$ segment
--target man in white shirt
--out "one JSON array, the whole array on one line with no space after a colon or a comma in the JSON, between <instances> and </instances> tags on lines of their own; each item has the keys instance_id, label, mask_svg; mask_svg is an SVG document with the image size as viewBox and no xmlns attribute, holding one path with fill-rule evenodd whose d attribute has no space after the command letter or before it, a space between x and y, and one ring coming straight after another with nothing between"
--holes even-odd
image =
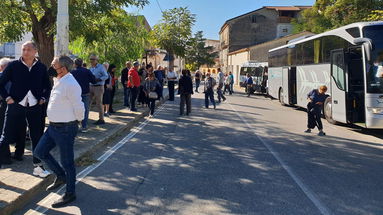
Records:
<instances>
[{"instance_id":1,"label":"man in white shirt","mask_svg":"<svg viewBox=\"0 0 383 215\"><path fill-rule=\"evenodd\" d=\"M174 101L174 90L175 82L177 78L177 76L175 72L171 70L170 69L167 75L168 86L169 94L169 101Z\"/></svg>"},{"instance_id":2,"label":"man in white shirt","mask_svg":"<svg viewBox=\"0 0 383 215\"><path fill-rule=\"evenodd\" d=\"M48 128L40 140L35 150L35 155L46 163L56 176L55 182L47 187L47 191L53 190L66 183L66 193L58 200L52 204L52 208L61 207L75 200L76 199L75 190L76 173L74 159L74 150L73 148L78 129L78 124L84 117L85 110L81 95L81 87L71 73L69 73L73 65L73 61L67 56L55 57L52 63L52 67L57 71L57 77L54 81L54 84L48 104L47 113L49 124ZM49 152L57 145L59 147L61 158L62 168Z\"/></svg>"}]
</instances>

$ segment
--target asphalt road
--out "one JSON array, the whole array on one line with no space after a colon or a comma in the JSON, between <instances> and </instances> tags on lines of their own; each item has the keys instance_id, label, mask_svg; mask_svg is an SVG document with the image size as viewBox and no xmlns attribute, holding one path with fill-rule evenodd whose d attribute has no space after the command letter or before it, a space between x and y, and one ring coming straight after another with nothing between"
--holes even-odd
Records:
<instances>
[{"instance_id":1,"label":"asphalt road","mask_svg":"<svg viewBox=\"0 0 383 215\"><path fill-rule=\"evenodd\" d=\"M82 172L77 188L77 200L68 207L57 209L49 208L51 202L57 198L57 194L42 196L37 203L30 204L19 214L40 212L57 215L74 214L98 215L131 214L231 214L280 215L352 214L377 215L383 214L383 142L381 138L342 126L335 126L324 123L327 136L319 138L316 133L305 134L306 117L305 112L289 107L283 107L277 102L261 96L253 96L248 98L243 94L238 93L227 97L227 102L218 105L216 110L203 108L203 94L193 95L193 111L191 116L178 116L178 98L173 102L167 102L157 113L154 118L144 122L115 147L115 152L109 158Z\"/></svg>"}]
</instances>

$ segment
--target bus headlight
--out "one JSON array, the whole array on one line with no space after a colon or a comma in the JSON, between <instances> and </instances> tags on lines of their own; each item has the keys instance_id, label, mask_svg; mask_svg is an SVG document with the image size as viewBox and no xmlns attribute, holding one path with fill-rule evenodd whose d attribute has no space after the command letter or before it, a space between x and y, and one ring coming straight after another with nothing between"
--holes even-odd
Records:
<instances>
[{"instance_id":1,"label":"bus headlight","mask_svg":"<svg viewBox=\"0 0 383 215\"><path fill-rule=\"evenodd\" d=\"M379 107L375 108L367 108L369 112L373 113L374 114L383 114L383 108L377 108Z\"/></svg>"}]
</instances>

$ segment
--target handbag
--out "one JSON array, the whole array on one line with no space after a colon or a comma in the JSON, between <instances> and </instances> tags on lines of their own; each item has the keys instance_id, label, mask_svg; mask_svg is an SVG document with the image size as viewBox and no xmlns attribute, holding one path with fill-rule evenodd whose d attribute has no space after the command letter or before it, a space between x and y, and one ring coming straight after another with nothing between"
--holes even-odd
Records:
<instances>
[{"instance_id":1,"label":"handbag","mask_svg":"<svg viewBox=\"0 0 383 215\"><path fill-rule=\"evenodd\" d=\"M155 92L149 92L148 97L151 99L157 99L158 98L158 94Z\"/></svg>"}]
</instances>

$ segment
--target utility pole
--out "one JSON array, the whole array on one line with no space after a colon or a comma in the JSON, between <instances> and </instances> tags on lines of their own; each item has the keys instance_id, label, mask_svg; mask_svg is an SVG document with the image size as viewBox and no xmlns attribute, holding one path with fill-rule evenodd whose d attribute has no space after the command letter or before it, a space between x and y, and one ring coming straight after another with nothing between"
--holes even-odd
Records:
<instances>
[{"instance_id":1,"label":"utility pole","mask_svg":"<svg viewBox=\"0 0 383 215\"><path fill-rule=\"evenodd\" d=\"M69 42L69 6L68 1L70 0L58 0L57 21L57 30L55 46L55 54L56 56L63 55L68 55L69 53L69 48L68 50Z\"/></svg>"}]
</instances>

